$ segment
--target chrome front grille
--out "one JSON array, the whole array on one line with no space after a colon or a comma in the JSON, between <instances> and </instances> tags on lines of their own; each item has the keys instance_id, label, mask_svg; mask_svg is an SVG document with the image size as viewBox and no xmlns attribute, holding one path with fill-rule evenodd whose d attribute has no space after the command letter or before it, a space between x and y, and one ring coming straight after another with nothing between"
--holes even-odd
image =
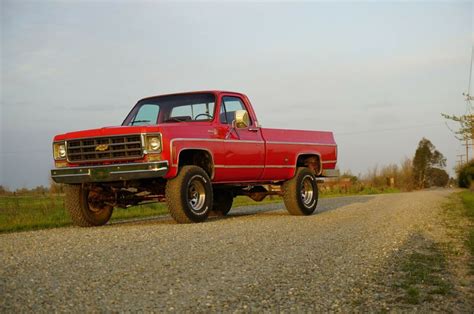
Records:
<instances>
[{"instance_id":1,"label":"chrome front grille","mask_svg":"<svg viewBox=\"0 0 474 314\"><path fill-rule=\"evenodd\" d=\"M67 158L69 162L75 162L80 163L107 160L112 160L135 159L143 157L142 138L140 134L136 135L127 135L106 137L88 138L67 141Z\"/></svg>"}]
</instances>

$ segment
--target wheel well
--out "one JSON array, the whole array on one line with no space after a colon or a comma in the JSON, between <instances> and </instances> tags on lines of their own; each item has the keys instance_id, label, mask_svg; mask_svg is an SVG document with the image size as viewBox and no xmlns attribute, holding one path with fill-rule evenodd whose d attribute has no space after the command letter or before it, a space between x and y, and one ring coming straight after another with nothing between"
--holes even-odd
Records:
<instances>
[{"instance_id":1,"label":"wheel well","mask_svg":"<svg viewBox=\"0 0 474 314\"><path fill-rule=\"evenodd\" d=\"M308 167L315 175L319 175L321 173L322 167L320 156L316 154L301 154L303 155L299 155L297 161L296 166L299 167Z\"/></svg>"},{"instance_id":2,"label":"wheel well","mask_svg":"<svg viewBox=\"0 0 474 314\"><path fill-rule=\"evenodd\" d=\"M205 150L195 149L186 149L180 151L178 158L178 168L187 165L195 165L201 167L208 175L212 179L214 172L214 168L212 156L209 151Z\"/></svg>"}]
</instances>

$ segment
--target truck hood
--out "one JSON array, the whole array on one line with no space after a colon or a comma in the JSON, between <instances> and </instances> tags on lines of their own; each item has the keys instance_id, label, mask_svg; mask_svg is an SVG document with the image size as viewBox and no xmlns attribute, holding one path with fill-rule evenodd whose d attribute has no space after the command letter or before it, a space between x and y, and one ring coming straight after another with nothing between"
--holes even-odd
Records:
<instances>
[{"instance_id":1,"label":"truck hood","mask_svg":"<svg viewBox=\"0 0 474 314\"><path fill-rule=\"evenodd\" d=\"M113 126L111 127L107 127L70 132L58 135L54 137L54 142L58 141L74 139L94 137L110 136L119 135L135 134L142 133L151 133L160 132L161 127L155 126Z\"/></svg>"}]
</instances>

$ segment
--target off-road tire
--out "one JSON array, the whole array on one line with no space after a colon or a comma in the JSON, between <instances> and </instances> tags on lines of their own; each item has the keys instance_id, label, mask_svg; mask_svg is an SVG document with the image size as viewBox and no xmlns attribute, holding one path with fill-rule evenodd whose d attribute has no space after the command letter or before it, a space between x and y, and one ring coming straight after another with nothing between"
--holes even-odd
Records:
<instances>
[{"instance_id":1,"label":"off-road tire","mask_svg":"<svg viewBox=\"0 0 474 314\"><path fill-rule=\"evenodd\" d=\"M286 208L291 215L310 215L316 210L318 199L318 190L315 176L308 168L300 167L296 171L295 176L291 179L285 182L282 187L284 204ZM307 191L305 199L302 191L305 186Z\"/></svg>"},{"instance_id":2,"label":"off-road tire","mask_svg":"<svg viewBox=\"0 0 474 314\"><path fill-rule=\"evenodd\" d=\"M170 214L177 223L189 223L205 221L208 217L209 213L212 209L213 201L213 191L211 182L206 172L201 168L197 166L183 166L179 171L177 176L175 178L168 180L165 191L167 204ZM199 185L203 188L204 198L202 205L198 210L193 208L191 204L190 189L193 184Z\"/></svg>"},{"instance_id":3,"label":"off-road tire","mask_svg":"<svg viewBox=\"0 0 474 314\"><path fill-rule=\"evenodd\" d=\"M221 190L214 190L213 208L212 210L214 215L219 216L226 216L231 209L232 207L234 197L232 191L220 189Z\"/></svg>"},{"instance_id":4,"label":"off-road tire","mask_svg":"<svg viewBox=\"0 0 474 314\"><path fill-rule=\"evenodd\" d=\"M113 206L105 205L98 211L94 211L89 207L88 198L88 190L84 189L81 185L65 185L65 206L69 214L74 225L85 227L101 226L105 224L109 221L113 211Z\"/></svg>"}]
</instances>

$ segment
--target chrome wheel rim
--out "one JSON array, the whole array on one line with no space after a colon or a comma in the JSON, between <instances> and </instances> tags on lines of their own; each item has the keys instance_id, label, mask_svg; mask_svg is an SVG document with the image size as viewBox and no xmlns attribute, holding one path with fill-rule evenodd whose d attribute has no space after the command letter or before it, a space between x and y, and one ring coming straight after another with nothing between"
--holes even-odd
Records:
<instances>
[{"instance_id":1,"label":"chrome wheel rim","mask_svg":"<svg viewBox=\"0 0 474 314\"><path fill-rule=\"evenodd\" d=\"M196 178L192 178L189 183L188 186L188 194L187 192L188 203L192 211L198 213L203 211L206 200L206 192L205 187L202 181Z\"/></svg>"},{"instance_id":2,"label":"chrome wheel rim","mask_svg":"<svg viewBox=\"0 0 474 314\"><path fill-rule=\"evenodd\" d=\"M305 176L302 181L301 186L301 197L302 201L305 206L305 207L309 207L313 202L314 191L313 186L312 178L309 176Z\"/></svg>"}]
</instances>

